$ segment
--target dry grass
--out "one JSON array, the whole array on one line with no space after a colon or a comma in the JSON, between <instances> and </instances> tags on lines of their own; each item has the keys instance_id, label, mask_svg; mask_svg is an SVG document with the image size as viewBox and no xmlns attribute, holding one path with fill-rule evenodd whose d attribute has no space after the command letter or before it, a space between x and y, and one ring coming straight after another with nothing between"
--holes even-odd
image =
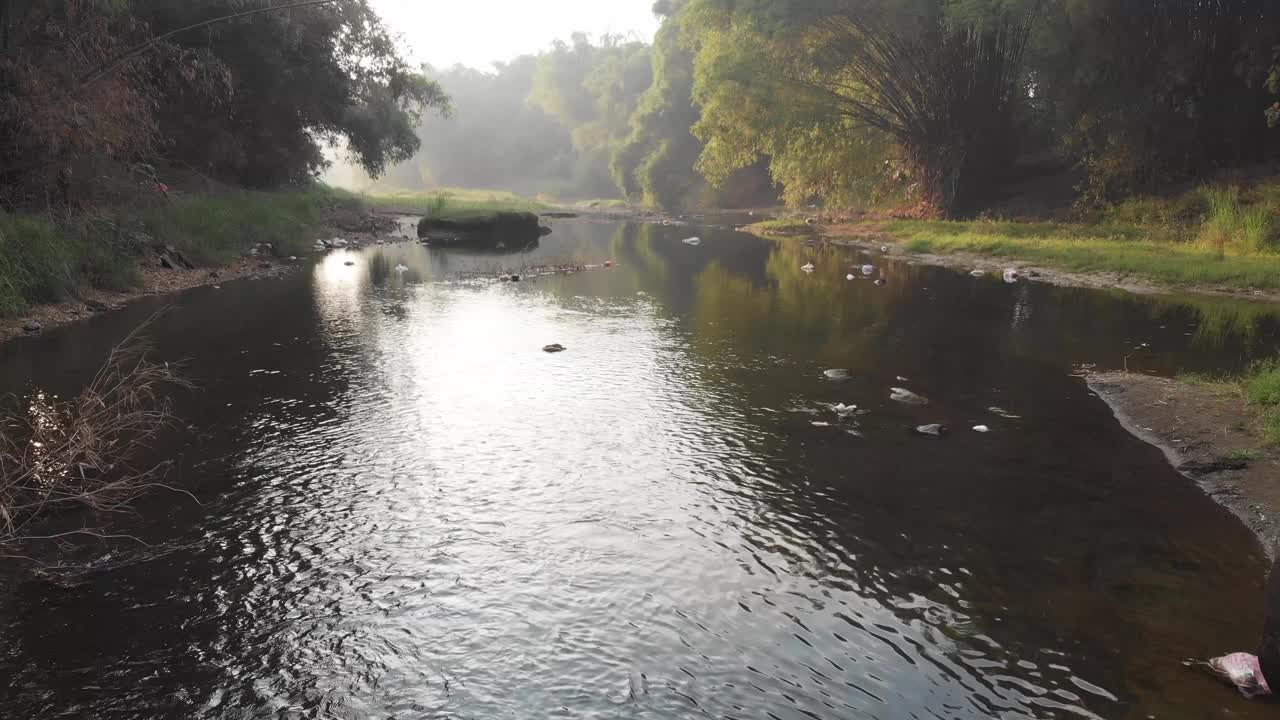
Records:
<instances>
[{"instance_id":1,"label":"dry grass","mask_svg":"<svg viewBox=\"0 0 1280 720\"><path fill-rule=\"evenodd\" d=\"M34 521L55 512L78 509L107 514L126 510L132 501L148 491L159 487L169 463L142 465L151 441L174 422L167 390L190 387L173 366L148 359L150 345L140 336L141 327L115 348L90 384L72 400L61 400L40 390L25 398L11 397L0 420L0 542L21 539Z\"/></svg>"}]
</instances>

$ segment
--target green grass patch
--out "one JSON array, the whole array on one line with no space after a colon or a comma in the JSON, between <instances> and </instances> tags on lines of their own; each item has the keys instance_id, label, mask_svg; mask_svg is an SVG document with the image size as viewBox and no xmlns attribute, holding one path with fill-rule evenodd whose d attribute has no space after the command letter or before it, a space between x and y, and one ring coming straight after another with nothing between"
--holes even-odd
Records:
<instances>
[{"instance_id":1,"label":"green grass patch","mask_svg":"<svg viewBox=\"0 0 1280 720\"><path fill-rule=\"evenodd\" d=\"M47 215L0 213L0 316L14 316L33 304L54 302L72 295L78 288L87 286L118 290L136 285L141 280L136 264L113 242L117 239L108 231L82 219L62 220Z\"/></svg>"},{"instance_id":2,"label":"green grass patch","mask_svg":"<svg viewBox=\"0 0 1280 720\"><path fill-rule=\"evenodd\" d=\"M361 200L376 209L391 212L400 212L408 214L419 214L439 220L462 221L486 217L502 212L528 212L538 214L549 210L553 207L540 201L523 198L511 193L495 191L449 189L431 192L402 192L386 194L357 196Z\"/></svg>"},{"instance_id":3,"label":"green grass patch","mask_svg":"<svg viewBox=\"0 0 1280 720\"><path fill-rule=\"evenodd\" d=\"M1280 358L1256 363L1246 374L1242 381L1245 396L1251 406L1258 410L1263 430L1263 437L1270 445L1280 445Z\"/></svg>"},{"instance_id":4,"label":"green grass patch","mask_svg":"<svg viewBox=\"0 0 1280 720\"><path fill-rule=\"evenodd\" d=\"M1254 449L1239 449L1226 452L1226 458L1233 461L1254 462L1261 459L1265 456L1261 451Z\"/></svg>"},{"instance_id":5,"label":"green grass patch","mask_svg":"<svg viewBox=\"0 0 1280 720\"><path fill-rule=\"evenodd\" d=\"M229 262L251 247L260 243L270 243L278 256L303 255L314 241L327 215L334 206L347 200L326 189L304 192L238 192L210 197L178 198L138 211L136 216L144 233L163 245L172 245L185 253L192 262L201 265L217 265Z\"/></svg>"},{"instance_id":6,"label":"green grass patch","mask_svg":"<svg viewBox=\"0 0 1280 720\"><path fill-rule=\"evenodd\" d=\"M154 245L170 245L180 250L195 264L209 266L225 264L259 242L271 243L277 256L300 255L309 249L327 216L337 204L348 201L325 188L310 191L266 193L234 192L208 197L139 198L135 203L68 216L0 213L0 316L15 316L33 304L55 302L75 295L82 288L123 290L141 283L138 261Z\"/></svg>"},{"instance_id":7,"label":"green grass patch","mask_svg":"<svg viewBox=\"0 0 1280 720\"><path fill-rule=\"evenodd\" d=\"M1229 246L1222 251L1199 244L1163 239L1151 230L1123 223L1081 224L1050 223L894 221L887 226L887 232L902 241L913 252L963 252L1028 261L1080 272L1111 272L1174 284L1213 284L1273 289L1280 288L1280 254L1247 252Z\"/></svg>"},{"instance_id":8,"label":"green grass patch","mask_svg":"<svg viewBox=\"0 0 1280 720\"><path fill-rule=\"evenodd\" d=\"M767 220L755 223L745 227L744 230L761 237L770 238L780 238L812 235L815 231L814 226L808 224L805 217L787 217Z\"/></svg>"}]
</instances>

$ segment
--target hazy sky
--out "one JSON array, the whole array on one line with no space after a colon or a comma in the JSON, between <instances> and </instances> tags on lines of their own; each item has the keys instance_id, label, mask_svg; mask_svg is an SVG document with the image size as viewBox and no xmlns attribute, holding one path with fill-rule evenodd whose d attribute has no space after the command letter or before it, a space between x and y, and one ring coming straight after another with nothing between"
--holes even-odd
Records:
<instances>
[{"instance_id":1,"label":"hazy sky","mask_svg":"<svg viewBox=\"0 0 1280 720\"><path fill-rule=\"evenodd\" d=\"M634 33L646 41L651 41L659 22L651 13L652 0L429 0L370 0L392 31L403 36L415 62L428 62L437 67L448 67L458 63L488 70L492 63L547 48L554 39L567 39L573 31L583 31L593 35Z\"/></svg>"}]
</instances>

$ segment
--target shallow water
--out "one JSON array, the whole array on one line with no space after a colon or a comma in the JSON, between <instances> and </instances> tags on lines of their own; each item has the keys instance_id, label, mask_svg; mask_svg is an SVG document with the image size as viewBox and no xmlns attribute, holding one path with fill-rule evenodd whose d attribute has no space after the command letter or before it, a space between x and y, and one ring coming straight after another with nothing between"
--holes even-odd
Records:
<instances>
[{"instance_id":1,"label":"shallow water","mask_svg":"<svg viewBox=\"0 0 1280 720\"><path fill-rule=\"evenodd\" d=\"M1237 368L1276 350L1280 326L1267 308L1217 301L1203 304L1004 282L791 243L775 244L721 229L565 223L534 252L510 256L438 254L412 244L335 254L290 278L191 291L150 328L164 358L185 360L202 390L180 400L179 413L194 429L156 452L180 461L179 483L195 496L157 495L112 526L148 544L115 543L86 569L54 583L16 574L0 577L0 714L5 717L388 718L702 717L739 718L1254 718L1274 712L1181 665L1182 659L1253 647L1261 620L1262 557L1248 532L1121 427L1070 371L1081 363L1165 372ZM109 344L166 302L159 300L0 349L5 389L40 386L71 393L97 365ZM542 263L617 261L618 267L499 284L491 275ZM908 428L937 421L954 429L943 439L919 437ZM924 407L891 402L892 386L930 398ZM876 265L872 278L846 280L850 265ZM847 382L827 380L826 369L850 369ZM858 404L844 419L823 404ZM555 356L540 350L553 341L569 349Z\"/></svg>"}]
</instances>

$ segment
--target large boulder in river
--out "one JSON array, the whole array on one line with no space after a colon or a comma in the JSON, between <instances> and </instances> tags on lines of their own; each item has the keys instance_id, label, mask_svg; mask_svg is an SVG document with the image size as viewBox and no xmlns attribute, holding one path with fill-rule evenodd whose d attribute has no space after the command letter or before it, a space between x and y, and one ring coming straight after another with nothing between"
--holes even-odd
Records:
<instances>
[{"instance_id":1,"label":"large boulder in river","mask_svg":"<svg viewBox=\"0 0 1280 720\"><path fill-rule=\"evenodd\" d=\"M457 218L441 218L423 217L418 226L418 236L433 247L453 247L490 250L521 249L537 243L540 237L551 231L541 225L536 214L524 212L497 212L488 214Z\"/></svg>"}]
</instances>

